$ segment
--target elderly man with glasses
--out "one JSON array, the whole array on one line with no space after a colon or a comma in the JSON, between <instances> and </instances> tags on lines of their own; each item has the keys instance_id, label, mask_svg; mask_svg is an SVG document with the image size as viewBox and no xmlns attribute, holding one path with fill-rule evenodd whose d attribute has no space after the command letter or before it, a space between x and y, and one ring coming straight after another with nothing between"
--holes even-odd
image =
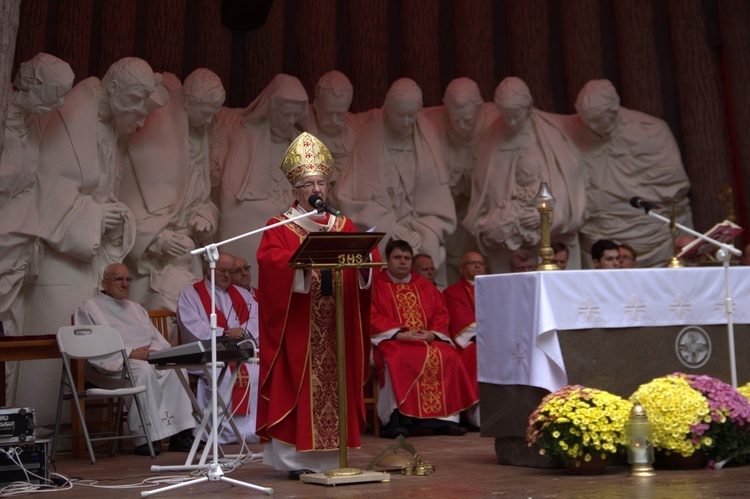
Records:
<instances>
[{"instance_id":1,"label":"elderly man with glasses","mask_svg":"<svg viewBox=\"0 0 750 499\"><path fill-rule=\"evenodd\" d=\"M468 252L463 255L459 269L461 276L459 281L446 288L443 292L450 318L449 325L450 335L476 387L477 393L479 393L477 381L476 328L475 289L475 277L486 273L486 266L484 257L479 252ZM480 426L478 404L466 412L467 428L474 429Z\"/></svg>"},{"instance_id":2,"label":"elderly man with glasses","mask_svg":"<svg viewBox=\"0 0 750 499\"><path fill-rule=\"evenodd\" d=\"M233 284L238 287L248 290L257 303L257 291L252 286L251 266L248 264L247 260L241 257L235 257L234 262L234 267L231 279Z\"/></svg>"},{"instance_id":3,"label":"elderly man with glasses","mask_svg":"<svg viewBox=\"0 0 750 499\"><path fill-rule=\"evenodd\" d=\"M158 441L169 437L169 451L189 452L192 443L191 432L195 425L188 396L182 388L178 377L173 370L158 371L147 362L149 352L170 348L170 344L153 325L145 309L138 304L128 299L133 279L128 268L124 264L115 263L107 266L104 271L99 295L84 302L75 310L74 319L75 325L104 325L113 327L121 334L129 359L129 363L134 376L134 384L148 386L145 394L147 413L146 419L150 421L149 430L152 441ZM138 455L150 455L137 414L137 406L132 399L128 408L129 413L128 422L137 445L134 452ZM105 383L110 378L120 381L122 363L119 358L95 365L92 380L98 378Z\"/></svg>"},{"instance_id":4,"label":"elderly man with glasses","mask_svg":"<svg viewBox=\"0 0 750 499\"><path fill-rule=\"evenodd\" d=\"M235 258L227 253L220 253L216 262L215 275L215 297L217 321L216 337L223 336L239 341L251 337L257 342L258 338L258 325L257 304L248 290L232 284L232 278L235 268ZM209 276L204 279L183 289L178 300L177 319L182 343L211 339L211 285ZM258 370L257 364L243 364L242 371L237 377L229 406L235 423L246 442L258 442L255 432ZM199 376L197 401L203 408L211 402L210 382L203 376ZM226 420L221 426L219 444L237 443L237 437ZM225 392L225 387L221 387L221 392Z\"/></svg>"}]
</instances>

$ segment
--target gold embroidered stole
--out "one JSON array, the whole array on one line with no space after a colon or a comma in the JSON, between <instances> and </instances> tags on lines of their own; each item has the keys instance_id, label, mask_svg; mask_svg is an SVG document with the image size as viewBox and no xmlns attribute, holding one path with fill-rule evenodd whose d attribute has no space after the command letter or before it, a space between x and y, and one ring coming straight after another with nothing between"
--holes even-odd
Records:
<instances>
[{"instance_id":1,"label":"gold embroidered stole","mask_svg":"<svg viewBox=\"0 0 750 499\"><path fill-rule=\"evenodd\" d=\"M405 326L408 330L423 329L428 326L426 314L421 302L419 294L416 290L416 287L409 283L397 284L392 288L392 294L397 311L399 322Z\"/></svg>"},{"instance_id":2,"label":"gold embroidered stole","mask_svg":"<svg viewBox=\"0 0 750 499\"><path fill-rule=\"evenodd\" d=\"M444 399L442 357L440 349L425 342L427 353L422 372L417 380L417 388L420 413L426 417L442 412ZM393 296L400 322L410 330L428 328L428 322L426 313L416 286L406 283L404 284L396 284Z\"/></svg>"}]
</instances>

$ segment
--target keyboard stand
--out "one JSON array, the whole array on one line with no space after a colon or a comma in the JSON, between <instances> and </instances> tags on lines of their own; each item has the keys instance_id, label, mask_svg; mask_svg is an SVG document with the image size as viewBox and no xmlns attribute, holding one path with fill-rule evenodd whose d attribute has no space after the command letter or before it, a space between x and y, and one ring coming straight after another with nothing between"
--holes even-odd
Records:
<instances>
[{"instance_id":1,"label":"keyboard stand","mask_svg":"<svg viewBox=\"0 0 750 499\"><path fill-rule=\"evenodd\" d=\"M185 370L194 371L202 371L209 386L211 385L211 372L212 363L202 364L154 365L157 370L174 370L190 399L195 418L200 420L196 437L184 465L158 466L151 466L151 472L176 471L189 471L206 469L213 443L213 438L218 438L217 429L211 428L212 412L210 403L205 408L201 408L190 386ZM217 394L218 410L217 418L220 422L223 418L227 420L239 443L243 441L242 435L235 423L225 401L227 396L231 396L231 392L242 364L248 360L239 360L234 363L234 368L229 381L226 392L222 394L220 388ZM223 380L227 374L228 366L225 362L217 362L216 366L219 371L217 382L217 387L221 387ZM202 437L207 430L208 439L197 463L193 463L197 456ZM220 445L218 445L219 458L225 457Z\"/></svg>"}]
</instances>

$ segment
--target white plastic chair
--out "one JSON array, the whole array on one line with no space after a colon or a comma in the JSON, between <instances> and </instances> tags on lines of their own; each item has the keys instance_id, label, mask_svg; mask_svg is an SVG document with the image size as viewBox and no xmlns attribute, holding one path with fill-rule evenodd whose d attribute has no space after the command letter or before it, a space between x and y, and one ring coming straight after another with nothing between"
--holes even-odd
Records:
<instances>
[{"instance_id":1,"label":"white plastic chair","mask_svg":"<svg viewBox=\"0 0 750 499\"><path fill-rule=\"evenodd\" d=\"M50 459L54 462L59 433L63 401L70 400L75 405L92 465L96 463L92 442L97 441L112 440L111 457L115 454L116 440L132 438L132 435L120 435L119 431L123 410L123 397L134 396L142 428L148 428L139 395L147 390L146 386L133 386L133 377L120 333L109 326L93 325L84 326L66 326L59 329L57 335L57 341L63 362L60 390L58 400L56 421ZM123 368L119 387L114 389L91 388L77 393L71 367L71 359L80 359L91 361L120 354L123 358ZM87 428L84 415L79 404L79 400L107 399L105 398L117 398L116 422L111 436L91 438ZM147 430L145 434L151 457L155 456L152 442Z\"/></svg>"}]
</instances>

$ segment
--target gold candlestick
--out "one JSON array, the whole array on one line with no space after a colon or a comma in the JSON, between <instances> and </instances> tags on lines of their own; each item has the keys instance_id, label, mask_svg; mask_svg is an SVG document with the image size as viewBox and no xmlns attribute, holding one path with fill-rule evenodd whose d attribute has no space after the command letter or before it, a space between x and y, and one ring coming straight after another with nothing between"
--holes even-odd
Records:
<instances>
[{"instance_id":1,"label":"gold candlestick","mask_svg":"<svg viewBox=\"0 0 750 499\"><path fill-rule=\"evenodd\" d=\"M546 270L560 270L557 264L550 262L554 255L554 251L551 246L551 215L556 202L546 182L542 182L539 191L533 201L540 214L540 232L541 232L539 253L543 261L535 269L539 271Z\"/></svg>"},{"instance_id":2,"label":"gold candlestick","mask_svg":"<svg viewBox=\"0 0 750 499\"><path fill-rule=\"evenodd\" d=\"M685 267L684 263L676 257L680 250L676 244L677 235L676 218L676 214L675 203L674 198L671 202L670 225L670 229L672 240L673 252L673 256L670 261L666 266L668 268L681 268Z\"/></svg>"}]
</instances>

